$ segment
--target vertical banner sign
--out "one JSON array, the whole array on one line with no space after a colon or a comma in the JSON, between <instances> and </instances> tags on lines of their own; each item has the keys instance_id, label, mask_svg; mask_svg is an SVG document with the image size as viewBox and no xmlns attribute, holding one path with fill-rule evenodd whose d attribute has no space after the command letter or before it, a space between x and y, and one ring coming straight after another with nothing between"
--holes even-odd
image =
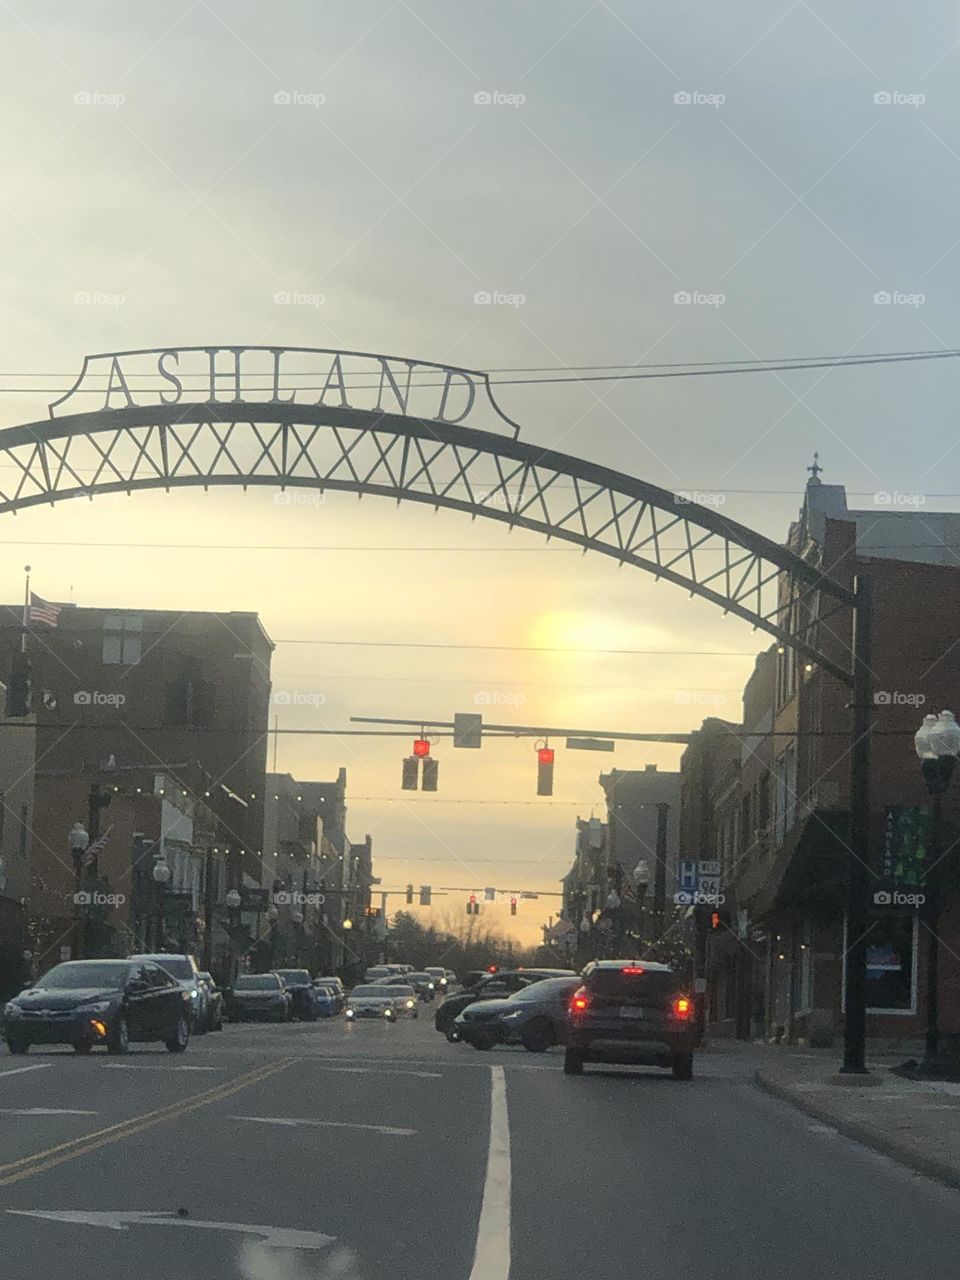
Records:
<instances>
[{"instance_id":1,"label":"vertical banner sign","mask_svg":"<svg viewBox=\"0 0 960 1280\"><path fill-rule=\"evenodd\" d=\"M922 883L927 855L932 834L932 813L930 807L910 805L891 805L886 808L885 819L885 835L882 865L882 879L889 888L918 886Z\"/></svg>"}]
</instances>

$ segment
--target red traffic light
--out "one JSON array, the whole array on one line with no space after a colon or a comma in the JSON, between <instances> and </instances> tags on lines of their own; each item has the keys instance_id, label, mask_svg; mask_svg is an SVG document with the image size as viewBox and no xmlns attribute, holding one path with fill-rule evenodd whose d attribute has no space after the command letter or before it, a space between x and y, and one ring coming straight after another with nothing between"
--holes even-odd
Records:
<instances>
[{"instance_id":1,"label":"red traffic light","mask_svg":"<svg viewBox=\"0 0 960 1280\"><path fill-rule=\"evenodd\" d=\"M428 740L422 738L414 740L413 747L413 755L421 758L429 756L430 750L430 744Z\"/></svg>"},{"instance_id":2,"label":"red traffic light","mask_svg":"<svg viewBox=\"0 0 960 1280\"><path fill-rule=\"evenodd\" d=\"M498 967L496 964L492 964L487 967L487 972L493 974L498 972Z\"/></svg>"},{"instance_id":3,"label":"red traffic light","mask_svg":"<svg viewBox=\"0 0 960 1280\"><path fill-rule=\"evenodd\" d=\"M545 747L538 749L538 763L545 765L550 765L554 764L555 752L554 748Z\"/></svg>"},{"instance_id":4,"label":"red traffic light","mask_svg":"<svg viewBox=\"0 0 960 1280\"><path fill-rule=\"evenodd\" d=\"M711 930L719 930L721 927L721 917L719 912L715 911L711 913L710 922Z\"/></svg>"}]
</instances>

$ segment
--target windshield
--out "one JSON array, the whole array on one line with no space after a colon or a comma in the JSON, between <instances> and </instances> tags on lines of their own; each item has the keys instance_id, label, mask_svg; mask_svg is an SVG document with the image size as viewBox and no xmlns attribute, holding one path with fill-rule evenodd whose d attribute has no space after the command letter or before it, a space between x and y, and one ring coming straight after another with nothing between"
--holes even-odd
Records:
<instances>
[{"instance_id":1,"label":"windshield","mask_svg":"<svg viewBox=\"0 0 960 1280\"><path fill-rule=\"evenodd\" d=\"M127 963L94 963L72 962L55 966L39 979L36 985L43 988L76 989L88 988L119 989L123 988L132 969Z\"/></svg>"},{"instance_id":2,"label":"windshield","mask_svg":"<svg viewBox=\"0 0 960 1280\"><path fill-rule=\"evenodd\" d=\"M351 998L385 998L392 999L396 997L397 992L402 989L395 986L367 985L363 985L355 988L351 993Z\"/></svg>"},{"instance_id":3,"label":"windshield","mask_svg":"<svg viewBox=\"0 0 960 1280\"><path fill-rule=\"evenodd\" d=\"M158 957L156 962L175 978L181 981L193 980L195 976L193 968L188 960L182 958L164 957Z\"/></svg>"},{"instance_id":4,"label":"windshield","mask_svg":"<svg viewBox=\"0 0 960 1280\"><path fill-rule=\"evenodd\" d=\"M280 979L275 974L265 974L261 975L242 975L237 977L233 985L235 991L263 991L280 989L281 985Z\"/></svg>"},{"instance_id":5,"label":"windshield","mask_svg":"<svg viewBox=\"0 0 960 1280\"><path fill-rule=\"evenodd\" d=\"M510 998L511 1002L522 1003L548 1000L565 991L574 991L580 984L580 980L576 978L553 978L540 981L513 993Z\"/></svg>"},{"instance_id":6,"label":"windshield","mask_svg":"<svg viewBox=\"0 0 960 1280\"><path fill-rule=\"evenodd\" d=\"M296 985L309 984L311 980L308 970L278 970L277 973L287 985Z\"/></svg>"}]
</instances>

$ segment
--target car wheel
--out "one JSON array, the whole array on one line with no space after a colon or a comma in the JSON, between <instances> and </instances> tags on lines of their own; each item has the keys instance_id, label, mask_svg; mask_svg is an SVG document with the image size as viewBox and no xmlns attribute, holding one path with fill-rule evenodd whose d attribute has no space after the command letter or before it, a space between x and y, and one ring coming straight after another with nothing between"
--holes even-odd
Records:
<instances>
[{"instance_id":1,"label":"car wheel","mask_svg":"<svg viewBox=\"0 0 960 1280\"><path fill-rule=\"evenodd\" d=\"M189 1042L190 1034L189 1026L185 1017L181 1016L178 1019L174 1037L165 1040L165 1045L168 1051L172 1053L181 1053L185 1051Z\"/></svg>"},{"instance_id":2,"label":"car wheel","mask_svg":"<svg viewBox=\"0 0 960 1280\"><path fill-rule=\"evenodd\" d=\"M539 1053L545 1052L554 1042L554 1037L552 1029L549 1023L545 1021L537 1021L524 1030L521 1040L523 1046L528 1052Z\"/></svg>"},{"instance_id":3,"label":"car wheel","mask_svg":"<svg viewBox=\"0 0 960 1280\"><path fill-rule=\"evenodd\" d=\"M564 1061L564 1073L568 1075L583 1075L584 1060L582 1052L568 1048L565 1052Z\"/></svg>"},{"instance_id":4,"label":"car wheel","mask_svg":"<svg viewBox=\"0 0 960 1280\"><path fill-rule=\"evenodd\" d=\"M452 1028L448 1028L445 1032L445 1037L449 1043L459 1043L459 1036Z\"/></svg>"},{"instance_id":5,"label":"car wheel","mask_svg":"<svg viewBox=\"0 0 960 1280\"><path fill-rule=\"evenodd\" d=\"M693 1053L683 1054L674 1055L671 1066L673 1078L677 1080L688 1081L693 1078Z\"/></svg>"},{"instance_id":6,"label":"car wheel","mask_svg":"<svg viewBox=\"0 0 960 1280\"><path fill-rule=\"evenodd\" d=\"M107 1049L109 1054L125 1054L129 1047L129 1028L126 1020L121 1014L116 1021L107 1039Z\"/></svg>"},{"instance_id":7,"label":"car wheel","mask_svg":"<svg viewBox=\"0 0 960 1280\"><path fill-rule=\"evenodd\" d=\"M22 1037L11 1035L6 1040L8 1049L11 1054L18 1055L26 1054L29 1050L30 1046L30 1042Z\"/></svg>"},{"instance_id":8,"label":"car wheel","mask_svg":"<svg viewBox=\"0 0 960 1280\"><path fill-rule=\"evenodd\" d=\"M89 1054L92 1048L92 1042L85 1040L73 1042L74 1053L75 1052L82 1055Z\"/></svg>"}]
</instances>

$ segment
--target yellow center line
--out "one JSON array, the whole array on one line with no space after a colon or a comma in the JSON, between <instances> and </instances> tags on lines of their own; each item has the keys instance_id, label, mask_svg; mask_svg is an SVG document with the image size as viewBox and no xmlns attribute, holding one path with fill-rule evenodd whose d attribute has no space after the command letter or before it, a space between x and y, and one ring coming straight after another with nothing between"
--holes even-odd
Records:
<instances>
[{"instance_id":1,"label":"yellow center line","mask_svg":"<svg viewBox=\"0 0 960 1280\"><path fill-rule=\"evenodd\" d=\"M128 1119L0 1166L0 1186L5 1186L89 1153L99 1148L144 1131L169 1119L181 1117L212 1103L223 1100L287 1068L301 1059L287 1058L268 1065L258 1067L232 1080L158 1109Z\"/></svg>"}]
</instances>

